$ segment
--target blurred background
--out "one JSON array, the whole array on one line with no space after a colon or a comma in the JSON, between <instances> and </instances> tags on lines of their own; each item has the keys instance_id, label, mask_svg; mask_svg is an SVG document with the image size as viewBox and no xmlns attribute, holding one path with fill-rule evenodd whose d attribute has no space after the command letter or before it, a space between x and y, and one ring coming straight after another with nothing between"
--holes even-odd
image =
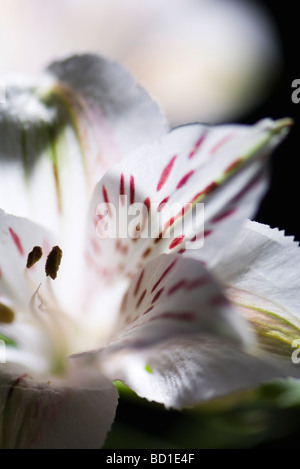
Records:
<instances>
[{"instance_id":1,"label":"blurred background","mask_svg":"<svg viewBox=\"0 0 300 469\"><path fill-rule=\"evenodd\" d=\"M75 52L94 51L118 60L128 67L161 106L173 126L189 122L219 123L232 121L251 123L265 117L279 118L289 116L294 118L295 123L290 135L277 151L273 160L271 186L256 217L258 221L282 229L300 241L298 164L300 143L300 106L291 102L292 81L300 77L300 67L295 49L298 29L297 18L290 0L284 2L231 0L52 0L0 0L0 77L16 73L37 74L52 60ZM138 399L123 387L116 422L107 442L107 448L148 448L245 447L296 447L299 436L300 394L298 382L274 384L240 395L181 413L167 412L160 407Z\"/></svg>"}]
</instances>

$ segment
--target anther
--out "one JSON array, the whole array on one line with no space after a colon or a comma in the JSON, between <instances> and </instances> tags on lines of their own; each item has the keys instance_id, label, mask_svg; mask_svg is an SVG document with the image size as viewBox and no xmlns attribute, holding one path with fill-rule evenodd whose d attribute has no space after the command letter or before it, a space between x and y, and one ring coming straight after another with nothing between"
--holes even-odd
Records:
<instances>
[{"instance_id":1,"label":"anther","mask_svg":"<svg viewBox=\"0 0 300 469\"><path fill-rule=\"evenodd\" d=\"M11 323L14 321L15 315L14 311L12 309L5 305L1 303L0 304L0 323Z\"/></svg>"},{"instance_id":2,"label":"anther","mask_svg":"<svg viewBox=\"0 0 300 469\"><path fill-rule=\"evenodd\" d=\"M27 262L26 266L28 269L32 267L35 263L39 261L43 254L42 248L39 246L35 246L32 251L28 254Z\"/></svg>"},{"instance_id":3,"label":"anther","mask_svg":"<svg viewBox=\"0 0 300 469\"><path fill-rule=\"evenodd\" d=\"M46 275L49 276L53 279L55 279L59 268L62 256L62 250L58 247L60 246L54 246L49 254L47 258L45 267Z\"/></svg>"}]
</instances>

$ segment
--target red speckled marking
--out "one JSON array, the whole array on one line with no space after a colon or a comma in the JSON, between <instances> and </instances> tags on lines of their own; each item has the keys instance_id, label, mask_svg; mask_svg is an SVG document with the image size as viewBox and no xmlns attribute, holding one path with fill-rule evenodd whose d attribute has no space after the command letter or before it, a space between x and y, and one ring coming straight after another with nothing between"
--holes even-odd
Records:
<instances>
[{"instance_id":1,"label":"red speckled marking","mask_svg":"<svg viewBox=\"0 0 300 469\"><path fill-rule=\"evenodd\" d=\"M127 311L126 310L128 297L128 292L126 292L123 297L122 302L120 307L120 311L123 312Z\"/></svg>"},{"instance_id":2,"label":"red speckled marking","mask_svg":"<svg viewBox=\"0 0 300 469\"><path fill-rule=\"evenodd\" d=\"M24 374L15 379L15 380L10 387L7 394L7 400L10 400L12 396L14 390L24 379L29 378L29 375L25 373Z\"/></svg>"},{"instance_id":3,"label":"red speckled marking","mask_svg":"<svg viewBox=\"0 0 300 469\"><path fill-rule=\"evenodd\" d=\"M91 237L90 240L91 245L93 249L97 254L101 252L101 249L97 240L93 237Z\"/></svg>"},{"instance_id":4,"label":"red speckled marking","mask_svg":"<svg viewBox=\"0 0 300 469\"><path fill-rule=\"evenodd\" d=\"M214 296L216 297L212 297L209 301L209 304L213 306L228 306L228 302L226 298L222 296Z\"/></svg>"},{"instance_id":5,"label":"red speckled marking","mask_svg":"<svg viewBox=\"0 0 300 469\"><path fill-rule=\"evenodd\" d=\"M119 240L116 240L115 245L115 249L121 253L121 254L126 255L128 251L128 245L124 244Z\"/></svg>"},{"instance_id":6,"label":"red speckled marking","mask_svg":"<svg viewBox=\"0 0 300 469\"><path fill-rule=\"evenodd\" d=\"M197 151L200 147L204 141L206 137L206 131L199 139L196 143L193 149L188 156L188 160L189 159L193 158Z\"/></svg>"},{"instance_id":7,"label":"red speckled marking","mask_svg":"<svg viewBox=\"0 0 300 469\"><path fill-rule=\"evenodd\" d=\"M176 189L178 189L184 186L193 174L194 174L194 170L189 171L184 177L183 175L183 177L178 183L176 187Z\"/></svg>"},{"instance_id":8,"label":"red speckled marking","mask_svg":"<svg viewBox=\"0 0 300 469\"><path fill-rule=\"evenodd\" d=\"M169 198L169 196L168 196L164 198L160 203L157 209L158 213L159 212L163 209L165 204L168 202Z\"/></svg>"},{"instance_id":9,"label":"red speckled marking","mask_svg":"<svg viewBox=\"0 0 300 469\"><path fill-rule=\"evenodd\" d=\"M1 266L0 268L0 279L1 279L3 275L2 273Z\"/></svg>"},{"instance_id":10,"label":"red speckled marking","mask_svg":"<svg viewBox=\"0 0 300 469\"><path fill-rule=\"evenodd\" d=\"M24 254L24 250L21 242L19 237L18 236L11 227L9 227L9 231L13 241L17 248L21 256L25 255Z\"/></svg>"},{"instance_id":11,"label":"red speckled marking","mask_svg":"<svg viewBox=\"0 0 300 469\"><path fill-rule=\"evenodd\" d=\"M183 321L188 321L186 322L194 321L196 318L196 314L193 312L188 312L190 311L186 312L165 312L153 317L154 318L149 319L149 322L154 320L161 319L173 319Z\"/></svg>"},{"instance_id":12,"label":"red speckled marking","mask_svg":"<svg viewBox=\"0 0 300 469\"><path fill-rule=\"evenodd\" d=\"M124 195L125 197L125 186L124 175L125 174L121 173L120 180L120 185L119 192L121 199L121 204L124 205L125 200Z\"/></svg>"},{"instance_id":13,"label":"red speckled marking","mask_svg":"<svg viewBox=\"0 0 300 469\"><path fill-rule=\"evenodd\" d=\"M170 271L173 268L177 261L177 259L174 259L174 260L165 270L162 274L158 281L155 283L151 291L151 293L153 293L160 283Z\"/></svg>"},{"instance_id":14,"label":"red speckled marking","mask_svg":"<svg viewBox=\"0 0 300 469\"><path fill-rule=\"evenodd\" d=\"M144 200L144 204L146 207L148 215L149 214L151 206L151 201L149 197L148 197Z\"/></svg>"},{"instance_id":15,"label":"red speckled marking","mask_svg":"<svg viewBox=\"0 0 300 469\"><path fill-rule=\"evenodd\" d=\"M225 136L211 148L210 153L210 154L214 154L217 150L231 139L234 135L234 133L231 133Z\"/></svg>"},{"instance_id":16,"label":"red speckled marking","mask_svg":"<svg viewBox=\"0 0 300 469\"><path fill-rule=\"evenodd\" d=\"M236 159L234 162L233 162L225 169L224 173L227 174L229 173L238 167L243 161L243 159L241 158Z\"/></svg>"},{"instance_id":17,"label":"red speckled marking","mask_svg":"<svg viewBox=\"0 0 300 469\"><path fill-rule=\"evenodd\" d=\"M144 269L143 269L140 274L137 281L133 295L136 296L139 290L144 274Z\"/></svg>"},{"instance_id":18,"label":"red speckled marking","mask_svg":"<svg viewBox=\"0 0 300 469\"><path fill-rule=\"evenodd\" d=\"M247 185L233 198L232 202L235 203L237 202L252 189L258 184L263 181L263 177L261 174L256 177Z\"/></svg>"},{"instance_id":19,"label":"red speckled marking","mask_svg":"<svg viewBox=\"0 0 300 469\"><path fill-rule=\"evenodd\" d=\"M142 314L144 315L148 313L152 310L153 310L153 306L151 306Z\"/></svg>"},{"instance_id":20,"label":"red speckled marking","mask_svg":"<svg viewBox=\"0 0 300 469\"><path fill-rule=\"evenodd\" d=\"M212 234L213 232L213 230L205 230L203 234L204 236L204 238L206 238Z\"/></svg>"},{"instance_id":21,"label":"red speckled marking","mask_svg":"<svg viewBox=\"0 0 300 469\"><path fill-rule=\"evenodd\" d=\"M158 300L164 290L164 287L162 287L155 295L153 298L151 303L153 304L154 302Z\"/></svg>"},{"instance_id":22,"label":"red speckled marking","mask_svg":"<svg viewBox=\"0 0 300 469\"><path fill-rule=\"evenodd\" d=\"M152 249L153 248L149 247L143 252L142 257L144 258L149 257L147 256L151 253Z\"/></svg>"},{"instance_id":23,"label":"red speckled marking","mask_svg":"<svg viewBox=\"0 0 300 469\"><path fill-rule=\"evenodd\" d=\"M179 236L173 239L174 240L170 243L169 248L170 249L172 249L182 243L183 239L184 239L185 235L180 235L182 236Z\"/></svg>"},{"instance_id":24,"label":"red speckled marking","mask_svg":"<svg viewBox=\"0 0 300 469\"><path fill-rule=\"evenodd\" d=\"M210 282L209 278L205 277L200 277L200 278L190 281L182 280L170 288L167 294L168 296L174 293L180 289L190 290L201 287L208 284Z\"/></svg>"},{"instance_id":25,"label":"red speckled marking","mask_svg":"<svg viewBox=\"0 0 300 469\"><path fill-rule=\"evenodd\" d=\"M130 177L130 204L133 204L135 200L135 184L134 177L132 174Z\"/></svg>"},{"instance_id":26,"label":"red speckled marking","mask_svg":"<svg viewBox=\"0 0 300 469\"><path fill-rule=\"evenodd\" d=\"M166 222L164 226L163 233L165 233L168 229L168 228L172 226L177 219L183 217L186 211L191 208L191 204L187 203L174 217L172 217Z\"/></svg>"},{"instance_id":27,"label":"red speckled marking","mask_svg":"<svg viewBox=\"0 0 300 469\"><path fill-rule=\"evenodd\" d=\"M211 223L217 223L225 219L230 216L234 213L236 212L237 208L235 207L233 208L231 208L224 212L219 215L218 215L211 220Z\"/></svg>"},{"instance_id":28,"label":"red speckled marking","mask_svg":"<svg viewBox=\"0 0 300 469\"><path fill-rule=\"evenodd\" d=\"M202 191L201 191L195 195L192 199L190 203L194 203L197 199L204 195L206 195L210 193L218 187L218 183L214 181L210 184Z\"/></svg>"},{"instance_id":29,"label":"red speckled marking","mask_svg":"<svg viewBox=\"0 0 300 469\"><path fill-rule=\"evenodd\" d=\"M163 186L166 182L169 176L175 161L177 157L177 155L174 155L168 164L163 170L158 183L157 186L157 192L160 191Z\"/></svg>"},{"instance_id":30,"label":"red speckled marking","mask_svg":"<svg viewBox=\"0 0 300 469\"><path fill-rule=\"evenodd\" d=\"M146 294L147 290L146 288L142 293L136 305L136 309L138 309L142 302Z\"/></svg>"},{"instance_id":31,"label":"red speckled marking","mask_svg":"<svg viewBox=\"0 0 300 469\"><path fill-rule=\"evenodd\" d=\"M111 218L112 215L110 205L108 194L106 189L104 185L102 187L102 192L104 200L107 205L107 207L108 213Z\"/></svg>"},{"instance_id":32,"label":"red speckled marking","mask_svg":"<svg viewBox=\"0 0 300 469\"><path fill-rule=\"evenodd\" d=\"M184 247L182 250L181 248L178 252L178 254L184 254L182 253L186 252L186 250Z\"/></svg>"},{"instance_id":33,"label":"red speckled marking","mask_svg":"<svg viewBox=\"0 0 300 469\"><path fill-rule=\"evenodd\" d=\"M161 232L157 238L155 238L154 243L156 244L162 240L163 233Z\"/></svg>"}]
</instances>

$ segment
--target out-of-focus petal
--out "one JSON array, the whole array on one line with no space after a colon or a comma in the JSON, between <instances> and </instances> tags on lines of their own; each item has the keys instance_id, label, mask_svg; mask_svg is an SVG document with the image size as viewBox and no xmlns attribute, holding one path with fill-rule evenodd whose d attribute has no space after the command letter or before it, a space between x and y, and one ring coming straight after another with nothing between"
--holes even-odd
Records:
<instances>
[{"instance_id":1,"label":"out-of-focus petal","mask_svg":"<svg viewBox=\"0 0 300 469\"><path fill-rule=\"evenodd\" d=\"M27 375L13 375L5 373L2 368L0 376L0 448L31 449L78 449L99 448L103 443L114 418L117 401L117 391L108 379L87 367L82 369L78 368L72 372L68 382L54 383L39 383L33 380Z\"/></svg>"}]
</instances>

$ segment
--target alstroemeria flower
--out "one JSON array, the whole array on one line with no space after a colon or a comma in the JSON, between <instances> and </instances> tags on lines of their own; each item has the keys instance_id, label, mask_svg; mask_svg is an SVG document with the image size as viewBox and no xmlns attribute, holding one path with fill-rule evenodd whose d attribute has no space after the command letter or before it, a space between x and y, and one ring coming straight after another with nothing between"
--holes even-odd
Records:
<instances>
[{"instance_id":1,"label":"alstroemeria flower","mask_svg":"<svg viewBox=\"0 0 300 469\"><path fill-rule=\"evenodd\" d=\"M166 122L154 103L120 66L95 56L83 54L52 64L39 80L8 84L0 119L0 300L0 339L6 342L6 362L0 367L0 446L5 447L51 448L100 447L112 423L117 403L117 391L111 381L121 379L141 396L178 408L289 373L283 358L278 364L266 355L258 356L259 348L249 324L256 322L255 314L271 319L270 313L278 315L278 336L297 306L293 265L289 276L279 288L277 259L299 256L296 248L285 245L281 235L255 224L242 224L253 213L266 188L268 156L285 135L289 120L263 121L253 126L230 125L211 127L193 124L167 132ZM99 207L107 207L107 219L117 220L123 205L128 209L139 201L145 208L135 237L101 237L103 215ZM191 214L197 202L205 205L205 226L193 226ZM147 221L151 221L156 236L142 237ZM170 217L166 208L172 203L181 204L182 209ZM178 221L186 220L181 232ZM280 257L277 251L281 242L283 247ZM237 308L246 312L245 320ZM274 250L274 261L268 266Z\"/></svg>"}]
</instances>

